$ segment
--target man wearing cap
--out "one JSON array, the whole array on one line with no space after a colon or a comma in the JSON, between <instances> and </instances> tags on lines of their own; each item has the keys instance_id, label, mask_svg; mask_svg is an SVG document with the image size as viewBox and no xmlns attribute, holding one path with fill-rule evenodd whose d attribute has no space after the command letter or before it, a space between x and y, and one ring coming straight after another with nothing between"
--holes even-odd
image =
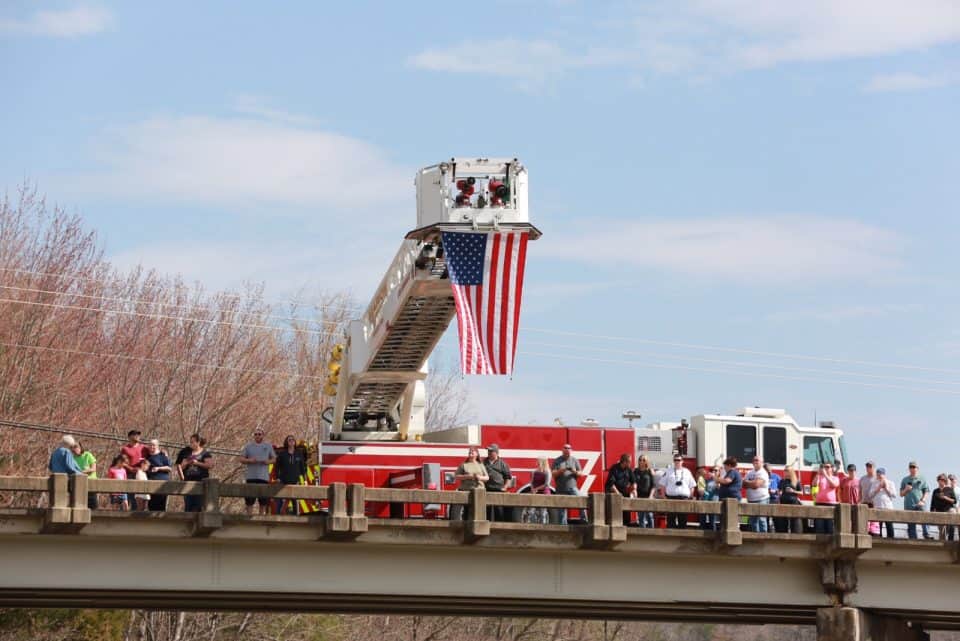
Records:
<instances>
[{"instance_id":1,"label":"man wearing cap","mask_svg":"<svg viewBox=\"0 0 960 641\"><path fill-rule=\"evenodd\" d=\"M662 492L667 499L690 500L693 492L696 487L696 482L690 471L683 466L683 457L679 454L675 454L673 460L673 466L666 469L658 483ZM686 528L689 518L688 514L671 512L667 516L667 528L680 529Z\"/></svg>"},{"instance_id":2,"label":"man wearing cap","mask_svg":"<svg viewBox=\"0 0 960 641\"><path fill-rule=\"evenodd\" d=\"M926 501L930 492L929 486L924 478L919 475L919 466L915 461L911 461L908 466L909 474L901 480L900 495L903 499L904 510L924 511ZM918 538L916 524L911 522L908 526L908 538L914 539ZM935 538L928 532L928 526L924 522L922 526L924 539L930 539Z\"/></svg>"},{"instance_id":3,"label":"man wearing cap","mask_svg":"<svg viewBox=\"0 0 960 641\"><path fill-rule=\"evenodd\" d=\"M270 463L276 460L276 454L274 448L271 444L264 441L264 432L262 428L256 427L253 434L253 441L246 444L239 460L246 465L245 482L249 484L264 485L269 483L270 474L269 467ZM259 503L259 515L267 514L269 498L265 497L245 497L246 511L247 515L253 516L253 507L255 502Z\"/></svg>"},{"instance_id":4,"label":"man wearing cap","mask_svg":"<svg viewBox=\"0 0 960 641\"><path fill-rule=\"evenodd\" d=\"M128 433L128 442L120 448L121 454L126 455L128 460L124 464L127 474L127 479L135 479L137 470L139 469L140 461L145 457L145 447L140 441L141 431L137 429L131 429ZM128 498L131 511L136 504L134 493L129 493Z\"/></svg>"},{"instance_id":5,"label":"man wearing cap","mask_svg":"<svg viewBox=\"0 0 960 641\"><path fill-rule=\"evenodd\" d=\"M866 504L869 503L868 499L868 495L871 491L872 485L876 479L875 472L875 462L872 460L868 460L865 464L865 475L859 479L859 483L861 502Z\"/></svg>"},{"instance_id":6,"label":"man wearing cap","mask_svg":"<svg viewBox=\"0 0 960 641\"><path fill-rule=\"evenodd\" d=\"M485 482L485 488L487 492L504 492L512 487L514 480L508 464L499 456L499 446L494 443L487 446L488 455L483 462L489 479ZM507 509L503 506L488 506L488 519L492 521L507 521Z\"/></svg>"},{"instance_id":7,"label":"man wearing cap","mask_svg":"<svg viewBox=\"0 0 960 641\"><path fill-rule=\"evenodd\" d=\"M584 475L579 460L572 455L572 445L564 443L562 454L553 461L551 468L553 477L556 484L557 494L579 496L578 479ZM560 510L561 525L567 525L567 509ZM581 510L581 517L586 521L586 514Z\"/></svg>"},{"instance_id":8,"label":"man wearing cap","mask_svg":"<svg viewBox=\"0 0 960 641\"><path fill-rule=\"evenodd\" d=\"M83 474L83 471L74 459L72 449L76 444L75 439L70 435L63 435L60 446L54 450L49 461L48 468L51 473L57 473L74 475Z\"/></svg>"},{"instance_id":9,"label":"man wearing cap","mask_svg":"<svg viewBox=\"0 0 960 641\"><path fill-rule=\"evenodd\" d=\"M860 480L856 475L857 468L855 464L851 463L846 467L847 472L846 476L841 480L840 493L840 502L855 505L861 502Z\"/></svg>"}]
</instances>

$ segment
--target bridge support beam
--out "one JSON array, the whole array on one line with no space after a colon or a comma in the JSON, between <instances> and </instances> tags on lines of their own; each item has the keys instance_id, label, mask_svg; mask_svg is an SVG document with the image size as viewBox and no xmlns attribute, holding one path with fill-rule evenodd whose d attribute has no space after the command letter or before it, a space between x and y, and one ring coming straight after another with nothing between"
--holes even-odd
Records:
<instances>
[{"instance_id":1,"label":"bridge support beam","mask_svg":"<svg viewBox=\"0 0 960 641\"><path fill-rule=\"evenodd\" d=\"M846 607L819 608L816 621L818 641L929 641L929 635L920 628L912 626L904 620L874 615L857 608Z\"/></svg>"}]
</instances>

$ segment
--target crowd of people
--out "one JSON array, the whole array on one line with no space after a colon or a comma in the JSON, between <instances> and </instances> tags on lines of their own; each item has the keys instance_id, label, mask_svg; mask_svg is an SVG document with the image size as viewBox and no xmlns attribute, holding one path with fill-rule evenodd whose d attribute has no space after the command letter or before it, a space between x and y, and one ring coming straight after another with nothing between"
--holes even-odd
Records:
<instances>
[{"instance_id":1,"label":"crowd of people","mask_svg":"<svg viewBox=\"0 0 960 641\"><path fill-rule=\"evenodd\" d=\"M751 468L742 474L738 459L729 456L720 467L705 466L693 474L678 453L666 468L655 470L647 456L640 456L634 468L631 455L625 452L607 472L604 491L632 498L716 501L732 498L754 504L800 505L803 494L811 494L815 505L864 504L879 510L893 510L896 498L903 498L903 509L944 513L958 512L957 477L953 474L939 473L933 488L919 472L919 465L912 460L899 486L873 461L866 461L864 476L858 476L856 464L849 463L843 471L840 461L821 463L806 492L797 470L788 464L780 476L760 456L753 456ZM210 476L215 459L200 434L194 434L172 462L157 439L142 443L140 430L129 430L126 443L116 451L106 472L107 479L167 481L175 478L198 482ZM263 429L257 428L240 454L247 484L302 484L307 473L307 453L290 434L278 449L266 440ZM506 492L516 487L517 481L497 444L489 444L483 459L477 446L472 446L454 474L460 491L483 488L488 492ZM570 444L565 444L557 458L540 457L524 492L576 496L585 473ZM97 479L97 458L74 437L65 435L50 459L49 470L54 473L81 474ZM748 527L752 532L815 533L832 534L834 520L778 517L749 516ZM139 511L166 511L167 496L156 492L110 493L109 509ZM567 524L570 512L587 521L586 510L525 508L519 517L523 522ZM960 533L954 526L938 526L936 536L927 525L907 524L906 537L956 540ZM645 528L657 526L654 512L623 513L623 525ZM261 515L272 511L269 497L245 497L246 510L251 516L257 504ZM692 520L681 512L669 512L664 515L666 528L687 528ZM869 523L871 535L895 537L894 522L878 521ZM299 501L279 498L272 506L277 513L299 512ZM489 520L510 521L513 511L500 505L488 507ZM719 527L718 514L704 514L699 516L699 528L713 531ZM202 496L184 495L185 512L201 511ZM450 519L464 518L463 506L451 506ZM96 493L89 494L90 508L100 507Z\"/></svg>"}]
</instances>

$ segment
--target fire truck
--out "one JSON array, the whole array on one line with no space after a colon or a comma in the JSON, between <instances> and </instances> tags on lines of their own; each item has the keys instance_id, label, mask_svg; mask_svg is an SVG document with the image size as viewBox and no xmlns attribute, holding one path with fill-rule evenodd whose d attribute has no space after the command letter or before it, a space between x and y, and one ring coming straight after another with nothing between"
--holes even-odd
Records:
<instances>
[{"instance_id":1,"label":"fire truck","mask_svg":"<svg viewBox=\"0 0 960 641\"><path fill-rule=\"evenodd\" d=\"M635 461L644 453L658 470L670 464L674 453L680 453L689 469L718 465L727 456L735 456L745 470L756 454L762 456L778 471L791 464L801 476L805 498L810 499L812 479L821 462L847 461L842 432L830 422L803 428L782 409L748 407L730 414L702 414L672 422L658 422L634 429L631 422L640 415L630 413L630 426L601 427L593 422L578 426L550 425L546 426L483 424L424 431L428 358L455 315L455 302L446 267L441 234L445 231L525 231L533 241L542 235L529 221L527 169L517 158L455 158L421 169L416 176L417 227L407 234L362 317L349 323L344 342L333 349L325 392L333 402L325 413L325 433L318 451L322 483L345 482L377 487L456 489L455 472L472 444L482 449L496 443L515 476L514 492L527 490L539 456L552 461L569 443L585 474L578 483L581 494L604 491L605 473L626 452ZM425 506L417 516L442 516L443 506ZM372 507L376 516L392 514L390 505Z\"/></svg>"}]
</instances>

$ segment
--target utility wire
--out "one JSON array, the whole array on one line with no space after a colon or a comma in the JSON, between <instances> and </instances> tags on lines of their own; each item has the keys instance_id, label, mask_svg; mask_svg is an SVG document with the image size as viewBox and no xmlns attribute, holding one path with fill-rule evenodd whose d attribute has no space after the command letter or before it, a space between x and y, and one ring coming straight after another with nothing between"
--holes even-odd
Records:
<instances>
[{"instance_id":1,"label":"utility wire","mask_svg":"<svg viewBox=\"0 0 960 641\"><path fill-rule=\"evenodd\" d=\"M665 341L633 337L599 335L549 329L524 327L525 331L565 336L629 342L702 350L746 354L782 358L881 367L920 370L956 374L960 374L960 370L956 369L937 368L907 364L888 363L794 354L773 352L727 347Z\"/></svg>"},{"instance_id":2,"label":"utility wire","mask_svg":"<svg viewBox=\"0 0 960 641\"><path fill-rule=\"evenodd\" d=\"M536 341L525 341L523 345L530 345L568 350L572 349L665 359L708 363L732 366L757 367L757 368L848 376L885 380L899 381L938 385L960 386L960 381L949 381L925 379L848 371L775 365L749 362L702 358L667 354L647 353L614 349L609 349L578 345L547 343Z\"/></svg>"},{"instance_id":3,"label":"utility wire","mask_svg":"<svg viewBox=\"0 0 960 641\"><path fill-rule=\"evenodd\" d=\"M0 267L0 271L2 271L46 277L51 277L62 280L80 280L105 284L112 284L112 282L102 278L95 278L76 275L45 272L5 267ZM267 303L271 302L279 304L308 304L313 305L323 302L318 298L311 299L255 299ZM359 305L345 305L337 308L339 309L363 310L363 306ZM243 295L223 292L220 295L224 297L237 298L243 298ZM117 280L124 280L121 276Z\"/></svg>"},{"instance_id":4,"label":"utility wire","mask_svg":"<svg viewBox=\"0 0 960 641\"><path fill-rule=\"evenodd\" d=\"M139 361L173 365L184 365L203 368L230 371L240 373L252 373L289 378L323 381L325 377L298 374L279 370L268 370L201 363L122 354L97 352L80 350L13 343L0 342L0 346L83 355Z\"/></svg>"},{"instance_id":5,"label":"utility wire","mask_svg":"<svg viewBox=\"0 0 960 641\"><path fill-rule=\"evenodd\" d=\"M607 359L543 353L520 350L521 355L579 361L634 365L634 366L673 369L697 372L726 374L733 375L824 383L848 385L873 388L895 389L918 392L939 393L960 396L960 390L932 388L919 388L888 384L867 382L782 375L773 373L749 372L741 370L730 370L710 368L701 368L688 366L615 359Z\"/></svg>"},{"instance_id":6,"label":"utility wire","mask_svg":"<svg viewBox=\"0 0 960 641\"><path fill-rule=\"evenodd\" d=\"M326 332L304 328L300 329L287 327L279 327L267 325L196 318L153 313L119 310L108 310L100 308L86 307L54 303L48 303L18 299L0 298L0 303L6 303L38 306L50 308L95 312L104 314L127 315L157 319L172 320L229 326L244 327L275 332L299 332L322 336L342 336L340 332Z\"/></svg>"},{"instance_id":7,"label":"utility wire","mask_svg":"<svg viewBox=\"0 0 960 641\"><path fill-rule=\"evenodd\" d=\"M82 298L103 301L120 302L135 305L153 305L164 307L211 312L233 311L239 315L258 314L254 311L225 310L221 307L198 305L182 305L157 301L130 299L121 297L99 296L63 291L26 288L0 284L0 289L5 289L30 293L49 294L73 298ZM316 320L308 317L268 315L264 317L286 321L303 321L320 324L340 325L342 322ZM106 309L102 311L116 311Z\"/></svg>"}]
</instances>

